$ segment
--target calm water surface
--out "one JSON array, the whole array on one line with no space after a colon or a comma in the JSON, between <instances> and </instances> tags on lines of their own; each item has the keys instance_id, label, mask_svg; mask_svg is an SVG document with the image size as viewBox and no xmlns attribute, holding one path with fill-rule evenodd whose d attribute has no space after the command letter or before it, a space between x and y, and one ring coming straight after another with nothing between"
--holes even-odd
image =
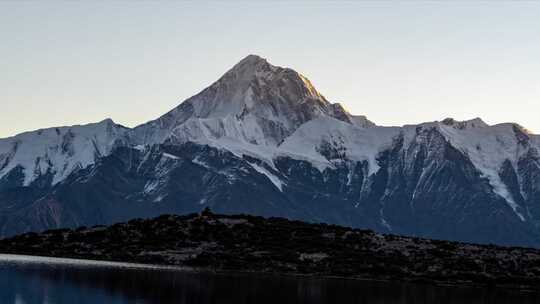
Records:
<instances>
[{"instance_id":1,"label":"calm water surface","mask_svg":"<svg viewBox=\"0 0 540 304\"><path fill-rule=\"evenodd\" d=\"M64 259L43 258L9 255L0 255L0 303L52 304L63 303L85 304L90 303L232 303L236 304L249 303L371 303L379 304L410 303L510 303L540 303L540 296L536 293L497 289L443 287L415 284L390 283L333 279L302 278L286 276L243 274L214 274L129 264L94 262Z\"/></svg>"}]
</instances>

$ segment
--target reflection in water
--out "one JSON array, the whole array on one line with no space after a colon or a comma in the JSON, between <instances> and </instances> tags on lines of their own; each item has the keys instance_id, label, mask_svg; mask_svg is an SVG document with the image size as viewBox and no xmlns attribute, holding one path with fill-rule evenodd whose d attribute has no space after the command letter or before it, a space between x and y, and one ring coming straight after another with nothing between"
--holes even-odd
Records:
<instances>
[{"instance_id":1,"label":"reflection in water","mask_svg":"<svg viewBox=\"0 0 540 304\"><path fill-rule=\"evenodd\" d=\"M61 303L75 303L79 304L96 303L245 303L372 303L378 304L411 303L539 303L540 299L539 294L497 289L464 288L450 287L437 287L426 285L331 279L306 278L252 274L225 274L201 273L164 269L149 269L118 267L111 265L103 266L76 264L59 264L52 259L39 262L33 261L21 262L20 258L5 256L0 256L0 303L52 304Z\"/></svg>"}]
</instances>

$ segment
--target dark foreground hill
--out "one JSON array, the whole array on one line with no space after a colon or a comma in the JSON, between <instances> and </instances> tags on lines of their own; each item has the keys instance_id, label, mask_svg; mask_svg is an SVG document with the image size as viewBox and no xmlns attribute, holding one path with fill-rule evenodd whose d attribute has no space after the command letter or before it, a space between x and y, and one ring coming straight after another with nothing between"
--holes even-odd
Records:
<instances>
[{"instance_id":1,"label":"dark foreground hill","mask_svg":"<svg viewBox=\"0 0 540 304\"><path fill-rule=\"evenodd\" d=\"M28 233L0 241L0 253L10 253L172 265L185 266L222 271L248 271L371 279L425 281L440 283L498 285L517 287L540 288L540 251L535 249L471 244L378 234L370 231L323 224L311 224L279 218L267 218L245 215L216 215L209 212L185 216L165 215L149 220L137 219L107 227L99 226L88 228L50 230L40 234Z\"/></svg>"}]
</instances>

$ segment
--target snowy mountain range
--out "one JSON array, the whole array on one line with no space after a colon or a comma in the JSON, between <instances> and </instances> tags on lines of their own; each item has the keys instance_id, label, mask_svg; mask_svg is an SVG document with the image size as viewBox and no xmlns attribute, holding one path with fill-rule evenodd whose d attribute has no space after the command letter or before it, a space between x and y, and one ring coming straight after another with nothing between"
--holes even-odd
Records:
<instances>
[{"instance_id":1,"label":"snowy mountain range","mask_svg":"<svg viewBox=\"0 0 540 304\"><path fill-rule=\"evenodd\" d=\"M365 117L350 114L339 104L330 102L316 90L308 79L291 69L273 66L261 57L249 55L210 86L159 118L131 129L107 120L94 124L38 130L0 140L0 236L51 228L103 224L166 213L184 213L198 211L207 206L221 213L249 213L347 225L406 235L475 242L533 246L540 246L540 137L513 123L489 126L479 118L467 121L444 120L400 127L379 127Z\"/></svg>"}]
</instances>

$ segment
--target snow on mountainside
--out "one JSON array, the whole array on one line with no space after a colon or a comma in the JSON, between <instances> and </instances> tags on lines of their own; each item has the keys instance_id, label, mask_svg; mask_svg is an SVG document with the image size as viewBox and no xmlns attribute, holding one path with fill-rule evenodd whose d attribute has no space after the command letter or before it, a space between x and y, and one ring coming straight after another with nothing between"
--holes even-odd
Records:
<instances>
[{"instance_id":1,"label":"snow on mountainside","mask_svg":"<svg viewBox=\"0 0 540 304\"><path fill-rule=\"evenodd\" d=\"M108 155L114 146L116 141L125 133L127 129L116 124L112 120L108 119L98 123L77 126L52 128L23 133L10 138L0 139L0 179L17 169L23 170L22 185L27 186L40 176L52 174L51 184L56 184L64 179L75 170L94 164L96 160L103 156Z\"/></svg>"},{"instance_id":2,"label":"snow on mountainside","mask_svg":"<svg viewBox=\"0 0 540 304\"><path fill-rule=\"evenodd\" d=\"M332 160L340 161L344 159L355 161L368 160L370 174L375 173L379 169L376 159L378 154L384 150L390 148L394 138L398 135L401 129L396 127L380 127L376 126L368 128L362 128L333 118L326 117L313 120L303 125L279 146L280 154L290 155L295 158L301 158L315 163L317 167L322 168L332 165Z\"/></svg>"},{"instance_id":3,"label":"snow on mountainside","mask_svg":"<svg viewBox=\"0 0 540 304\"><path fill-rule=\"evenodd\" d=\"M520 158L531 148L540 146L540 139L516 125L508 124L489 126L480 119L459 122L452 119L401 127L381 127L374 124L365 117L351 115L338 103L331 103L315 89L308 79L291 69L273 66L264 59L255 55L249 55L227 72L216 82L158 119L129 130L115 124L109 120L85 126L54 128L21 134L11 138L0 140L0 179L18 167L23 168L24 178L23 184L27 185L39 176L48 173L53 173L52 184L56 184L78 168L83 168L94 163L100 156L108 155L117 140L138 146L166 143L173 144L192 142L209 145L230 151L239 156L248 155L262 160L272 167L274 159L279 156L286 156L311 162L321 170L344 159L351 161L368 161L369 173L373 174L378 171L377 155L390 147L397 136L403 135L406 144L410 144L416 135L417 127L436 128L454 146L467 155L477 168L489 181L496 193L505 198L515 211L516 202L500 179L499 172L505 160L509 160L515 169Z\"/></svg>"},{"instance_id":4,"label":"snow on mountainside","mask_svg":"<svg viewBox=\"0 0 540 304\"><path fill-rule=\"evenodd\" d=\"M331 103L315 89L308 79L291 69L273 66L261 57L250 55L234 66L216 82L159 118L132 129L122 127L109 120L90 125L43 129L0 140L0 236L33 230L104 223L166 213L190 213L206 206L228 213L245 213L292 218L375 229L384 232L466 241L540 246L540 136L532 134L517 124L506 123L490 126L478 118L464 121L449 119L399 127L377 126L364 116L351 115L339 103Z\"/></svg>"},{"instance_id":5,"label":"snow on mountainside","mask_svg":"<svg viewBox=\"0 0 540 304\"><path fill-rule=\"evenodd\" d=\"M319 117L331 117L363 127L373 126L365 117L349 115L340 104L331 104L316 90L308 79L291 69L273 66L264 59L254 54L243 59L217 81L200 93L188 99L176 108L158 119L134 128L132 142L140 144L169 142L176 143L191 141L206 143L211 143L223 138L236 141L240 144L250 144L272 146L277 146L300 126L306 122Z\"/></svg>"},{"instance_id":6,"label":"snow on mountainside","mask_svg":"<svg viewBox=\"0 0 540 304\"><path fill-rule=\"evenodd\" d=\"M332 159L339 161L343 159L358 161L366 160L369 165L369 175L376 173L379 168L377 161L378 155L385 150L391 148L394 141L398 135L402 135L405 140L405 147L410 146L417 134L418 128L431 128L437 130L454 147L466 155L483 177L487 179L492 187L494 193L503 198L521 220L525 220L524 214L519 210L519 206L500 176L504 162L509 161L514 171L518 172L518 162L532 150L537 152L539 148L537 137L527 133L523 128L515 124L507 123L490 126L478 118L466 121L456 121L452 119L446 119L441 122L425 123L418 125L405 126L401 128L385 127L358 128L349 124L329 118L322 118L310 121L302 126L279 147L280 153L287 153L293 157L309 160L317 167L324 168L332 165Z\"/></svg>"},{"instance_id":7,"label":"snow on mountainside","mask_svg":"<svg viewBox=\"0 0 540 304\"><path fill-rule=\"evenodd\" d=\"M517 210L518 206L515 199L508 190L506 185L501 179L500 175L504 161L509 161L515 171L518 167L518 161L531 149L537 149L533 142L531 146L529 135L523 131L521 127L515 124L507 123L490 126L478 119L465 123L457 124L446 121L439 125L441 131L449 141L467 155L475 166L490 183L493 188L494 192L504 198L520 218L524 221L524 216Z\"/></svg>"}]
</instances>

